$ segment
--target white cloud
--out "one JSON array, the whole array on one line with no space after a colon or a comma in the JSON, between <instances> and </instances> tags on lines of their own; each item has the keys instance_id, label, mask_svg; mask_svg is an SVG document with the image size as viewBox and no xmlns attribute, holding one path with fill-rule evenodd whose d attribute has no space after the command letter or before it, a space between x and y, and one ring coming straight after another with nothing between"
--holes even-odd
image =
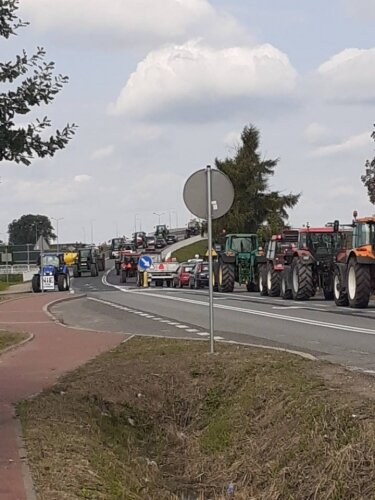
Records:
<instances>
[{"instance_id":1,"label":"white cloud","mask_svg":"<svg viewBox=\"0 0 375 500\"><path fill-rule=\"evenodd\" d=\"M310 144L320 144L328 139L331 135L329 129L325 126L316 122L312 122L306 127L304 131L304 135L307 140Z\"/></svg>"},{"instance_id":2,"label":"white cloud","mask_svg":"<svg viewBox=\"0 0 375 500\"><path fill-rule=\"evenodd\" d=\"M318 84L324 97L333 101L358 103L363 102L370 101L375 99L375 48L366 49L348 48L332 57L318 68Z\"/></svg>"},{"instance_id":3,"label":"white cloud","mask_svg":"<svg viewBox=\"0 0 375 500\"><path fill-rule=\"evenodd\" d=\"M92 179L92 177L88 175L84 174L79 174L81 175L77 175L74 177L74 181L77 183L86 183Z\"/></svg>"},{"instance_id":4,"label":"white cloud","mask_svg":"<svg viewBox=\"0 0 375 500\"><path fill-rule=\"evenodd\" d=\"M92 153L91 158L92 159L94 160L99 159L106 158L112 155L114 151L114 146L112 145L110 145L105 147L97 149Z\"/></svg>"},{"instance_id":5,"label":"white cloud","mask_svg":"<svg viewBox=\"0 0 375 500\"><path fill-rule=\"evenodd\" d=\"M224 145L230 148L236 148L241 142L241 132L235 131L231 131L226 134L224 138Z\"/></svg>"},{"instance_id":6,"label":"white cloud","mask_svg":"<svg viewBox=\"0 0 375 500\"><path fill-rule=\"evenodd\" d=\"M223 49L216 49L195 41L191 41L183 45L166 47L152 52L137 66L136 71L132 73L115 103L110 105L109 110L111 114L141 117L166 114L175 108L184 108L189 110L220 103L248 98L262 98L283 97L289 94L295 88L297 75L287 56L270 44L253 47L235 47ZM243 106L241 100L238 105Z\"/></svg>"},{"instance_id":7,"label":"white cloud","mask_svg":"<svg viewBox=\"0 0 375 500\"><path fill-rule=\"evenodd\" d=\"M233 17L226 13L213 7L208 0L111 0L110 5L107 0L23 0L21 4L21 15L32 22L33 27L42 32L48 32L63 39L66 44L71 38L84 40L87 44L99 46L113 46L129 48L151 47L160 44L174 42L181 42L192 36L206 36L210 39L228 40L234 37L242 37L243 31Z\"/></svg>"},{"instance_id":8,"label":"white cloud","mask_svg":"<svg viewBox=\"0 0 375 500\"><path fill-rule=\"evenodd\" d=\"M321 157L325 157L348 153L366 148L366 153L367 151L366 146L370 145L372 141L369 132L365 132L360 134L352 136L339 143L322 146L317 148L312 152L313 156Z\"/></svg>"}]
</instances>

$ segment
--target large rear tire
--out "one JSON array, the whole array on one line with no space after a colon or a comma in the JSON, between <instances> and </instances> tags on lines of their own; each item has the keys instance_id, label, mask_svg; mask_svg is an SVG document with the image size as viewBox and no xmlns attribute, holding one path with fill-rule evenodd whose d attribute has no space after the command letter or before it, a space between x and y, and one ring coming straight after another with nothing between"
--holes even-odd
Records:
<instances>
[{"instance_id":1,"label":"large rear tire","mask_svg":"<svg viewBox=\"0 0 375 500\"><path fill-rule=\"evenodd\" d=\"M76 279L76 277L80 277L80 274L78 270L78 266L76 265L74 265L73 268L73 275Z\"/></svg>"},{"instance_id":2,"label":"large rear tire","mask_svg":"<svg viewBox=\"0 0 375 500\"><path fill-rule=\"evenodd\" d=\"M272 266L273 265L269 265L267 271L267 291L269 296L272 297L276 297L280 296L280 272L276 271L275 270Z\"/></svg>"},{"instance_id":3,"label":"large rear tire","mask_svg":"<svg viewBox=\"0 0 375 500\"><path fill-rule=\"evenodd\" d=\"M292 265L292 292L294 300L309 300L314 294L314 290L313 275L312 266L303 264L299 259L295 259Z\"/></svg>"},{"instance_id":4,"label":"large rear tire","mask_svg":"<svg viewBox=\"0 0 375 500\"><path fill-rule=\"evenodd\" d=\"M349 305L348 295L347 292L344 292L343 289L342 277L339 269L335 268L333 280L333 286L334 300L336 305L341 307L345 307Z\"/></svg>"},{"instance_id":5,"label":"large rear tire","mask_svg":"<svg viewBox=\"0 0 375 500\"><path fill-rule=\"evenodd\" d=\"M331 288L325 287L327 288L323 288L323 292L325 300L333 300L334 298L334 292Z\"/></svg>"},{"instance_id":6,"label":"large rear tire","mask_svg":"<svg viewBox=\"0 0 375 500\"><path fill-rule=\"evenodd\" d=\"M96 277L98 273L97 274L97 269L95 264L91 264L90 269L91 277Z\"/></svg>"},{"instance_id":7,"label":"large rear tire","mask_svg":"<svg viewBox=\"0 0 375 500\"><path fill-rule=\"evenodd\" d=\"M353 308L366 308L368 305L371 293L371 278L369 266L365 265L359 264L354 259L349 262L347 277L347 288L348 292L349 306Z\"/></svg>"},{"instance_id":8,"label":"large rear tire","mask_svg":"<svg viewBox=\"0 0 375 500\"><path fill-rule=\"evenodd\" d=\"M235 266L227 263L221 262L219 268L219 292L224 293L229 293L233 292L235 283Z\"/></svg>"},{"instance_id":9,"label":"large rear tire","mask_svg":"<svg viewBox=\"0 0 375 500\"><path fill-rule=\"evenodd\" d=\"M32 289L34 293L39 293L41 292L40 283L40 276L38 275L34 275L32 279Z\"/></svg>"},{"instance_id":10,"label":"large rear tire","mask_svg":"<svg viewBox=\"0 0 375 500\"><path fill-rule=\"evenodd\" d=\"M265 265L261 265L259 269L259 274L258 278L259 286L259 291L261 296L266 296L268 295L267 284L267 269Z\"/></svg>"},{"instance_id":11,"label":"large rear tire","mask_svg":"<svg viewBox=\"0 0 375 500\"><path fill-rule=\"evenodd\" d=\"M120 277L120 283L126 283L126 278L127 278L126 274L126 270L121 270Z\"/></svg>"}]
</instances>

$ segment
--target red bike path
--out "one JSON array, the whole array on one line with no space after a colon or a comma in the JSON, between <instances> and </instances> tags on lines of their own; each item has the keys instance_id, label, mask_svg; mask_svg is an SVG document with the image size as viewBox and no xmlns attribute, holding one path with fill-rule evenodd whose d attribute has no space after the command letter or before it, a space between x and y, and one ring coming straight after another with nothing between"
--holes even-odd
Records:
<instances>
[{"instance_id":1,"label":"red bike path","mask_svg":"<svg viewBox=\"0 0 375 500\"><path fill-rule=\"evenodd\" d=\"M124 334L97 332L67 328L55 322L45 310L46 306L57 299L74 298L66 293L56 293L52 295L47 293L42 295L32 295L0 303L0 330L19 332L26 332L34 336L31 341L0 355L0 500L30 500L34 497L25 465L26 459L20 453L19 425L15 415L15 404L38 393L56 382L59 376L78 367L99 354L116 346L129 336Z\"/></svg>"}]
</instances>

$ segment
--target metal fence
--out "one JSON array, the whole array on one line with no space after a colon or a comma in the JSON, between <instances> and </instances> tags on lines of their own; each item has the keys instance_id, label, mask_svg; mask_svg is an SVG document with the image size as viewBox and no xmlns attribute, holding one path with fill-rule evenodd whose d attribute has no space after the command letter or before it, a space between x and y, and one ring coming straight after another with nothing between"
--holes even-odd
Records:
<instances>
[{"instance_id":1,"label":"metal fence","mask_svg":"<svg viewBox=\"0 0 375 500\"><path fill-rule=\"evenodd\" d=\"M35 244L27 244L25 245L0 245L0 266L4 266L25 265L29 266L32 265L36 265L38 257L40 254L40 250L34 250Z\"/></svg>"}]
</instances>

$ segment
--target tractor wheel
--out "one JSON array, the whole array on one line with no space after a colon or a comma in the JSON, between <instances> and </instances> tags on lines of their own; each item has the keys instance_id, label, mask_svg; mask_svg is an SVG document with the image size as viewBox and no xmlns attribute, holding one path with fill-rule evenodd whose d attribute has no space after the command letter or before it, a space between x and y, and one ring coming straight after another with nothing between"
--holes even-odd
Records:
<instances>
[{"instance_id":1,"label":"tractor wheel","mask_svg":"<svg viewBox=\"0 0 375 500\"><path fill-rule=\"evenodd\" d=\"M120 267L119 266L115 264L116 274L116 275L120 275Z\"/></svg>"},{"instance_id":2,"label":"tractor wheel","mask_svg":"<svg viewBox=\"0 0 375 500\"><path fill-rule=\"evenodd\" d=\"M292 290L288 288L287 277L285 272L282 272L281 275L281 284L280 289L281 287L280 294L280 295L283 299L288 300L292 299L293 297Z\"/></svg>"},{"instance_id":3,"label":"tractor wheel","mask_svg":"<svg viewBox=\"0 0 375 500\"><path fill-rule=\"evenodd\" d=\"M294 300L307 300L314 295L313 273L311 265L305 265L301 263L299 259L295 259L292 265L292 291Z\"/></svg>"},{"instance_id":4,"label":"tractor wheel","mask_svg":"<svg viewBox=\"0 0 375 500\"><path fill-rule=\"evenodd\" d=\"M342 277L340 271L337 267L334 272L333 285L334 300L336 305L339 306L344 307L349 305L348 294L341 289L343 288Z\"/></svg>"},{"instance_id":5,"label":"tractor wheel","mask_svg":"<svg viewBox=\"0 0 375 500\"><path fill-rule=\"evenodd\" d=\"M257 283L251 282L247 282L246 285L247 291L250 292L259 292L259 285L258 287Z\"/></svg>"},{"instance_id":6,"label":"tractor wheel","mask_svg":"<svg viewBox=\"0 0 375 500\"><path fill-rule=\"evenodd\" d=\"M60 274L57 279L58 289L60 291L66 291L67 289L67 280L66 275L62 274Z\"/></svg>"},{"instance_id":7,"label":"tractor wheel","mask_svg":"<svg viewBox=\"0 0 375 500\"><path fill-rule=\"evenodd\" d=\"M269 296L272 297L278 297L280 294L280 272L276 271L275 270L271 265L269 265L267 271L267 291Z\"/></svg>"},{"instance_id":8,"label":"tractor wheel","mask_svg":"<svg viewBox=\"0 0 375 500\"><path fill-rule=\"evenodd\" d=\"M95 264L91 264L90 269L91 277L96 277L97 275L97 269Z\"/></svg>"},{"instance_id":9,"label":"tractor wheel","mask_svg":"<svg viewBox=\"0 0 375 500\"><path fill-rule=\"evenodd\" d=\"M126 283L126 272L125 270L121 270L120 277L120 283Z\"/></svg>"},{"instance_id":10,"label":"tractor wheel","mask_svg":"<svg viewBox=\"0 0 375 500\"><path fill-rule=\"evenodd\" d=\"M268 295L267 284L267 270L265 265L263 265L259 267L259 274L258 278L259 284L259 291L261 296L265 296Z\"/></svg>"},{"instance_id":11,"label":"tractor wheel","mask_svg":"<svg viewBox=\"0 0 375 500\"><path fill-rule=\"evenodd\" d=\"M102 263L102 269L100 270L105 271L106 264L105 259L103 256Z\"/></svg>"},{"instance_id":12,"label":"tractor wheel","mask_svg":"<svg viewBox=\"0 0 375 500\"><path fill-rule=\"evenodd\" d=\"M221 261L219 268L219 292L224 293L229 293L233 292L235 281L235 266L231 264L227 264Z\"/></svg>"},{"instance_id":13,"label":"tractor wheel","mask_svg":"<svg viewBox=\"0 0 375 500\"><path fill-rule=\"evenodd\" d=\"M78 266L76 265L74 265L73 268L73 275L76 279L76 277L80 277L80 274L78 270Z\"/></svg>"},{"instance_id":14,"label":"tractor wheel","mask_svg":"<svg viewBox=\"0 0 375 500\"><path fill-rule=\"evenodd\" d=\"M354 259L349 262L347 280L347 288L348 292L349 306L353 308L366 308L368 305L371 293L371 278L369 266L358 264Z\"/></svg>"},{"instance_id":15,"label":"tractor wheel","mask_svg":"<svg viewBox=\"0 0 375 500\"><path fill-rule=\"evenodd\" d=\"M39 293L41 292L40 283L40 276L38 275L34 275L32 279L32 289L34 293Z\"/></svg>"},{"instance_id":16,"label":"tractor wheel","mask_svg":"<svg viewBox=\"0 0 375 500\"><path fill-rule=\"evenodd\" d=\"M167 280L166 283L167 287L170 288L171 286L171 280Z\"/></svg>"}]
</instances>

